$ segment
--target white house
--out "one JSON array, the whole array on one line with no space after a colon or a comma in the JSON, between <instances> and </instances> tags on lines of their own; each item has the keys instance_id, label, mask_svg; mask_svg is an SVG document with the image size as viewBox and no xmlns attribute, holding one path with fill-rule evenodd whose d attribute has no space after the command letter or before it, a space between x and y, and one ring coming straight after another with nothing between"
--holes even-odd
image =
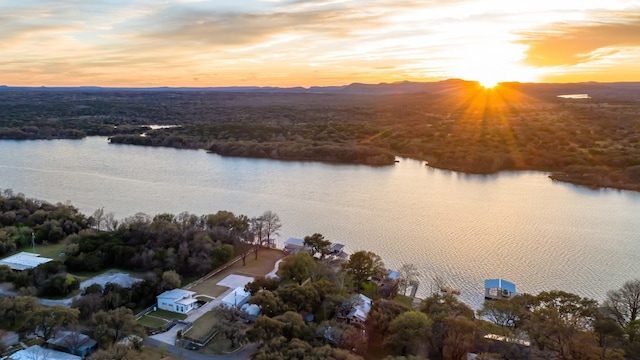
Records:
<instances>
[{"instance_id":1,"label":"white house","mask_svg":"<svg viewBox=\"0 0 640 360\"><path fill-rule=\"evenodd\" d=\"M372 300L364 295L360 294L356 297L358 297L357 302L354 306L352 310L347 316L349 323L357 325L363 325L369 312L371 311Z\"/></svg>"},{"instance_id":2,"label":"white house","mask_svg":"<svg viewBox=\"0 0 640 360\"><path fill-rule=\"evenodd\" d=\"M238 287L222 299L222 305L231 308L239 308L243 305L247 303L250 297L250 292L245 291L243 287Z\"/></svg>"},{"instance_id":3,"label":"white house","mask_svg":"<svg viewBox=\"0 0 640 360\"><path fill-rule=\"evenodd\" d=\"M198 300L193 297L196 293L195 292L181 289L173 289L165 292L157 296L157 304L159 309L185 314L195 308Z\"/></svg>"}]
</instances>

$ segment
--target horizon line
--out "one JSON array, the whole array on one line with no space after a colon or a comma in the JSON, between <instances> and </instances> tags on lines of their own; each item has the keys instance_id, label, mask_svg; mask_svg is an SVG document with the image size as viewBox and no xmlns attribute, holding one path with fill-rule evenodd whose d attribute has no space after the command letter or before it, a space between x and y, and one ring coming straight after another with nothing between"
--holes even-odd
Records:
<instances>
[{"instance_id":1,"label":"horizon line","mask_svg":"<svg viewBox=\"0 0 640 360\"><path fill-rule=\"evenodd\" d=\"M167 85L129 86L125 85L121 86L81 85L16 85L0 84L0 88L10 88L49 89L57 88L70 89L94 88L95 89L209 89L232 88L280 89L302 89L309 90L315 88L326 88L347 87L353 85L367 85L371 86L382 85L423 84L432 84L453 81L480 84L478 80L469 80L458 78L449 78L447 79L432 81L417 81L405 80L393 82L366 83L360 82L354 82L346 84L334 85L313 85L309 86L297 85L289 86L267 85L226 85L204 86L171 86ZM506 81L498 82L497 86L505 84L536 84L559 85L582 84L620 84L624 83L629 84L636 83L640 83L640 79L635 81L612 81L608 82L596 81L557 82L540 82L530 81L526 82L516 81Z\"/></svg>"}]
</instances>

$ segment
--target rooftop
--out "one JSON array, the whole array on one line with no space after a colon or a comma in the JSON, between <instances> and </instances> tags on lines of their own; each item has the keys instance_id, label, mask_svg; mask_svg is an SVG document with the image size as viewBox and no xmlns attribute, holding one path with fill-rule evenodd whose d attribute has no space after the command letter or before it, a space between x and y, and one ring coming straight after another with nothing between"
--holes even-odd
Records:
<instances>
[{"instance_id":1,"label":"rooftop","mask_svg":"<svg viewBox=\"0 0 640 360\"><path fill-rule=\"evenodd\" d=\"M348 317L355 317L364 322L366 318L371 309L372 300L366 296L358 293L359 300L360 299L358 304L354 306L353 310L348 314Z\"/></svg>"},{"instance_id":2,"label":"rooftop","mask_svg":"<svg viewBox=\"0 0 640 360\"><path fill-rule=\"evenodd\" d=\"M6 359L11 360L32 360L36 359L59 360L81 360L82 358L78 356L54 350L44 348L37 345L35 345L25 349L21 350L11 355Z\"/></svg>"},{"instance_id":3,"label":"rooftop","mask_svg":"<svg viewBox=\"0 0 640 360\"><path fill-rule=\"evenodd\" d=\"M40 257L39 254L32 253L26 252L21 252L19 253L0 260L0 265L5 265L9 266L13 270L21 271L29 269L34 268L42 264L52 261L54 259Z\"/></svg>"},{"instance_id":4,"label":"rooftop","mask_svg":"<svg viewBox=\"0 0 640 360\"><path fill-rule=\"evenodd\" d=\"M400 272L396 271L390 271L388 275L387 276L388 279L393 280L397 280L400 276L401 275Z\"/></svg>"},{"instance_id":5,"label":"rooftop","mask_svg":"<svg viewBox=\"0 0 640 360\"><path fill-rule=\"evenodd\" d=\"M330 250L332 252L340 253L338 252L342 251L345 246L345 245L337 243L333 243Z\"/></svg>"},{"instance_id":6,"label":"rooftop","mask_svg":"<svg viewBox=\"0 0 640 360\"><path fill-rule=\"evenodd\" d=\"M303 247L304 245L304 241L303 239L295 238L290 238L285 241L285 245L296 246Z\"/></svg>"},{"instance_id":7,"label":"rooftop","mask_svg":"<svg viewBox=\"0 0 640 360\"><path fill-rule=\"evenodd\" d=\"M260 314L261 310L259 306L255 304L244 304L241 308L241 310L245 311L248 315L254 316L258 316Z\"/></svg>"},{"instance_id":8,"label":"rooftop","mask_svg":"<svg viewBox=\"0 0 640 360\"><path fill-rule=\"evenodd\" d=\"M222 303L225 304L229 305L234 304L234 306L239 303L241 303L251 295L250 292L245 291L243 287L238 287L222 299Z\"/></svg>"},{"instance_id":9,"label":"rooftop","mask_svg":"<svg viewBox=\"0 0 640 360\"><path fill-rule=\"evenodd\" d=\"M168 290L157 296L157 298L166 298L171 299L178 300L186 298L191 297L196 294L195 292L181 289L175 289L171 290Z\"/></svg>"},{"instance_id":10,"label":"rooftop","mask_svg":"<svg viewBox=\"0 0 640 360\"><path fill-rule=\"evenodd\" d=\"M513 283L503 279L489 279L485 280L485 289L502 289L507 290L513 293L516 293L516 285Z\"/></svg>"},{"instance_id":11,"label":"rooftop","mask_svg":"<svg viewBox=\"0 0 640 360\"><path fill-rule=\"evenodd\" d=\"M66 348L75 347L77 348L86 346L91 347L96 346L96 340L91 339L90 337L84 334L76 332L68 331L60 331L56 337L48 340L47 339L47 343L58 346Z\"/></svg>"}]
</instances>

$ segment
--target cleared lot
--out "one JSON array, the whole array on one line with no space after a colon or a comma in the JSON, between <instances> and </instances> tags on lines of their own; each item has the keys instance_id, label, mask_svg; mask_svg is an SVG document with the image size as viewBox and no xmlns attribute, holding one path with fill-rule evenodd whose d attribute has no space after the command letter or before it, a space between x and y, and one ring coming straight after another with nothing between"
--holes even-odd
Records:
<instances>
[{"instance_id":1,"label":"cleared lot","mask_svg":"<svg viewBox=\"0 0 640 360\"><path fill-rule=\"evenodd\" d=\"M249 277L257 277L264 276L273 270L277 261L285 257L287 255L280 250L274 249L264 249L259 252L257 261L253 255L249 255L246 260L246 266L242 266L242 261L239 261L233 265L190 289L199 294L204 294L215 297L219 297L223 293L231 287L236 287L232 281L226 283L222 281L230 275L239 275ZM223 285L218 285L219 282Z\"/></svg>"}]
</instances>

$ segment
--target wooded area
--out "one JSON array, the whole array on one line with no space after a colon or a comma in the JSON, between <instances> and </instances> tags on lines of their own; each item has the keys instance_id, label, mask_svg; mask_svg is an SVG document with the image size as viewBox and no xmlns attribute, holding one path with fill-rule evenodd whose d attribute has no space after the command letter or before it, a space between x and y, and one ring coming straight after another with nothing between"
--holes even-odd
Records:
<instances>
[{"instance_id":1,"label":"wooded area","mask_svg":"<svg viewBox=\"0 0 640 360\"><path fill-rule=\"evenodd\" d=\"M428 161L429 166L471 173L488 174L506 170L536 170L553 172L552 178L585 185L640 190L640 105L635 87L621 93L619 101L610 92L590 99L569 99L556 97L565 88L558 84L556 93L552 84L530 88L524 85L506 84L493 90L485 90L472 83L464 83L445 92L372 95L292 93L245 93L202 91L6 91L0 92L0 139L79 138L90 135L109 136L112 143L206 149L223 155L378 165L392 165L397 155ZM152 130L147 125L180 125L176 127Z\"/></svg>"}]
</instances>

